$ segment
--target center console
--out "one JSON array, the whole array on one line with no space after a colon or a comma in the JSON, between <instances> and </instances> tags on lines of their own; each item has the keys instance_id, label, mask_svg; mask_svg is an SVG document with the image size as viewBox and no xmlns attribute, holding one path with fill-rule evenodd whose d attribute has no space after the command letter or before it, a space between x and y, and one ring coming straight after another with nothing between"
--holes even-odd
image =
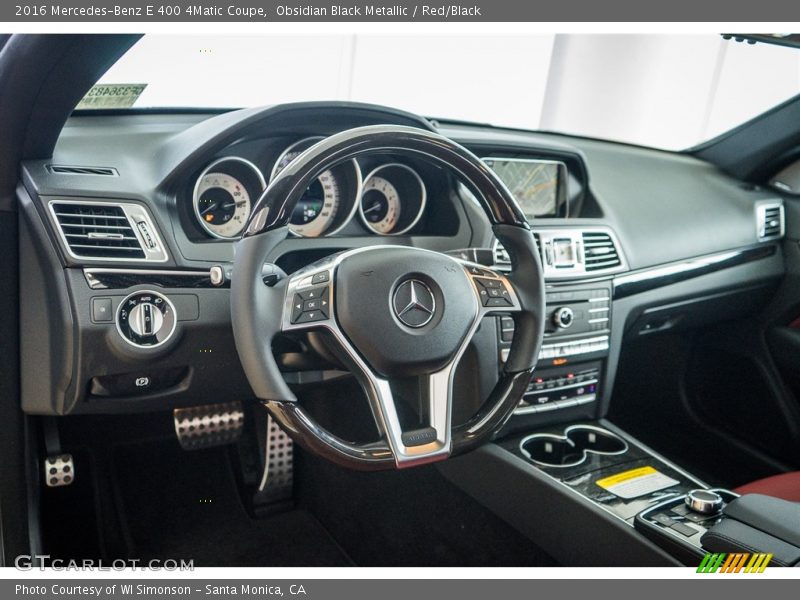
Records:
<instances>
[{"instance_id":1,"label":"center console","mask_svg":"<svg viewBox=\"0 0 800 600\"><path fill-rule=\"evenodd\" d=\"M601 281L587 284L549 286L546 295L546 321L543 344L535 372L527 391L515 414L518 418L584 405L592 405L596 402L602 381L603 359L608 356L611 321L612 316L610 283ZM514 331L514 322L510 317L497 318L497 332L500 364L504 363L508 355Z\"/></svg>"}]
</instances>

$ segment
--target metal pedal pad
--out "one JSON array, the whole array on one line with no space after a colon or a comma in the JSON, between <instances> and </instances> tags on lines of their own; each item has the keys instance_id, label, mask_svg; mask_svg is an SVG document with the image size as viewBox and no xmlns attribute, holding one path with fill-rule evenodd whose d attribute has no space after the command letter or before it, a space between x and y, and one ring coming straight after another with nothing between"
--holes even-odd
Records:
<instances>
[{"instance_id":1,"label":"metal pedal pad","mask_svg":"<svg viewBox=\"0 0 800 600\"><path fill-rule=\"evenodd\" d=\"M47 487L59 487L69 485L73 483L75 475L75 471L73 458L71 454L59 454L61 455L48 456L44 461L44 469L45 479Z\"/></svg>"},{"instance_id":2,"label":"metal pedal pad","mask_svg":"<svg viewBox=\"0 0 800 600\"><path fill-rule=\"evenodd\" d=\"M185 450L192 450L227 444L235 442L240 438L244 423L244 414L241 402L231 402L233 403L216 404L180 409L174 409L173 414L176 434L181 447Z\"/></svg>"},{"instance_id":3,"label":"metal pedal pad","mask_svg":"<svg viewBox=\"0 0 800 600\"><path fill-rule=\"evenodd\" d=\"M266 444L264 460L265 464L262 479L258 489L263 502L272 502L284 500L291 498L293 494L293 442L268 413L267 420Z\"/></svg>"}]
</instances>

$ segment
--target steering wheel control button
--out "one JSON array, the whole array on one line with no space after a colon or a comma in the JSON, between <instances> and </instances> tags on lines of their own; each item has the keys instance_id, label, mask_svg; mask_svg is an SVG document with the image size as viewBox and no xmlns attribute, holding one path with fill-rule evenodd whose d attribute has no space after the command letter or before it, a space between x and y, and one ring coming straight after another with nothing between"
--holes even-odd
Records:
<instances>
[{"instance_id":1,"label":"steering wheel control button","mask_svg":"<svg viewBox=\"0 0 800 600\"><path fill-rule=\"evenodd\" d=\"M396 289L392 298L392 304L395 315L401 323L412 328L421 328L428 324L434 317L436 306L435 297L430 287L422 281L417 279L410 279L401 283Z\"/></svg>"},{"instance_id":2,"label":"steering wheel control button","mask_svg":"<svg viewBox=\"0 0 800 600\"><path fill-rule=\"evenodd\" d=\"M715 492L707 490L692 490L686 495L685 502L688 507L696 513L707 515L715 514L721 510L724 502L722 497Z\"/></svg>"},{"instance_id":3,"label":"steering wheel control button","mask_svg":"<svg viewBox=\"0 0 800 600\"><path fill-rule=\"evenodd\" d=\"M295 294L292 306L292 314L291 323L296 324L314 322L324 320L329 317L329 286L322 286L303 291Z\"/></svg>"},{"instance_id":4,"label":"steering wheel control button","mask_svg":"<svg viewBox=\"0 0 800 600\"><path fill-rule=\"evenodd\" d=\"M329 274L328 270L323 272L317 273L312 276L311 281L312 284L315 285L323 283L327 283L329 280Z\"/></svg>"},{"instance_id":5,"label":"steering wheel control button","mask_svg":"<svg viewBox=\"0 0 800 600\"><path fill-rule=\"evenodd\" d=\"M160 293L151 291L143 291L134 293L124 299L118 308L116 321L118 330L123 339L134 346L142 348L153 348L164 344L174 333L177 322L177 316L172 302Z\"/></svg>"},{"instance_id":6,"label":"steering wheel control button","mask_svg":"<svg viewBox=\"0 0 800 600\"><path fill-rule=\"evenodd\" d=\"M553 323L558 327L564 329L569 328L574 322L575 315L572 309L568 307L560 307L555 310L552 317Z\"/></svg>"},{"instance_id":7,"label":"steering wheel control button","mask_svg":"<svg viewBox=\"0 0 800 600\"><path fill-rule=\"evenodd\" d=\"M498 279L489 278L475 277L474 280L480 285L485 288L503 288L502 282Z\"/></svg>"},{"instance_id":8,"label":"steering wheel control button","mask_svg":"<svg viewBox=\"0 0 800 600\"><path fill-rule=\"evenodd\" d=\"M96 323L109 323L114 321L114 317L112 303L112 298L92 298L91 309L92 321Z\"/></svg>"}]
</instances>

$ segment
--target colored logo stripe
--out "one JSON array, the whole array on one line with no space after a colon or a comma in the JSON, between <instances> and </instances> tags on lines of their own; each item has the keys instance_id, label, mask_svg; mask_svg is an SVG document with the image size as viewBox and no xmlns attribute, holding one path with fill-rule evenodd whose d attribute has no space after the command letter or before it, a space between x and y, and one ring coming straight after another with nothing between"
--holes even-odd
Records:
<instances>
[{"instance_id":1,"label":"colored logo stripe","mask_svg":"<svg viewBox=\"0 0 800 600\"><path fill-rule=\"evenodd\" d=\"M763 573L766 568L771 561L773 554L769 553L757 553L753 554L747 553L708 553L704 557L697 569L697 573L737 573L741 572L748 573Z\"/></svg>"}]
</instances>

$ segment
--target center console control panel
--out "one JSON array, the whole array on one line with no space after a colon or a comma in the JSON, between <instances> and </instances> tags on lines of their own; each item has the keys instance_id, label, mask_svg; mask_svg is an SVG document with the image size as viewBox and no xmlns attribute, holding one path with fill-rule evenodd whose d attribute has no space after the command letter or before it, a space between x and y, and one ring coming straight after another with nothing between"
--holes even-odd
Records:
<instances>
[{"instance_id":1,"label":"center console control panel","mask_svg":"<svg viewBox=\"0 0 800 600\"><path fill-rule=\"evenodd\" d=\"M544 338L536 369L526 393L515 414L526 415L590 404L596 401L602 377L603 360L608 355L612 313L610 284L604 281L571 285L550 286L546 293L546 312ZM514 333L514 323L512 317L500 317L498 321L498 336L499 360L501 364L507 359Z\"/></svg>"}]
</instances>

